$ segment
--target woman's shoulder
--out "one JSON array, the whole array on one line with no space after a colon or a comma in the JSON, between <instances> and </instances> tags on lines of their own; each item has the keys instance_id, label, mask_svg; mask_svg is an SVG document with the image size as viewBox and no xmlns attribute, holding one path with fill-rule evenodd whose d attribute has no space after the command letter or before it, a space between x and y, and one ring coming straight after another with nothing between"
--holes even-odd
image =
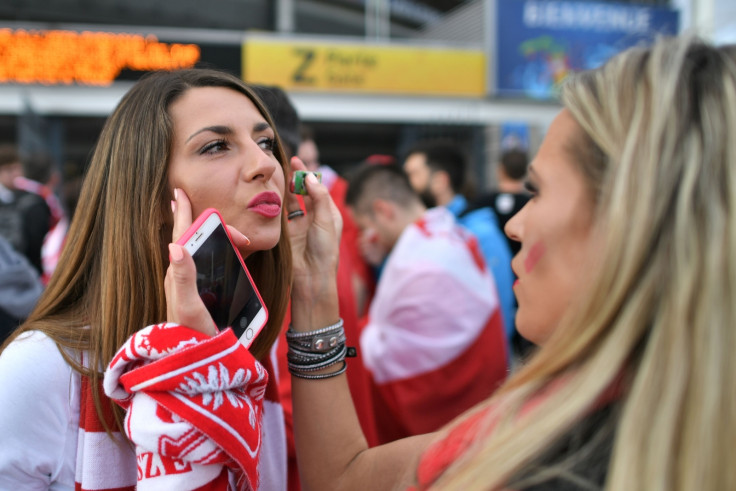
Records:
<instances>
[{"instance_id":1,"label":"woman's shoulder","mask_svg":"<svg viewBox=\"0 0 736 491\"><path fill-rule=\"evenodd\" d=\"M74 484L74 460L79 413L79 375L66 363L53 339L38 331L30 331L18 336L0 355L0 440L5 444L0 451L0 488L5 489L13 486L25 489L29 483L39 486L53 482Z\"/></svg>"},{"instance_id":2,"label":"woman's shoulder","mask_svg":"<svg viewBox=\"0 0 736 491\"><path fill-rule=\"evenodd\" d=\"M35 360L43 363L48 362L53 362L57 354L59 359L63 361L56 342L45 333L37 330L31 330L21 334L7 346L5 350L0 354L0 358L4 359L8 357L16 359L22 356L24 360L26 355L46 355L43 360Z\"/></svg>"},{"instance_id":3,"label":"woman's shoulder","mask_svg":"<svg viewBox=\"0 0 736 491\"><path fill-rule=\"evenodd\" d=\"M468 449L484 430L489 430L487 421L491 414L491 407L485 407L468 414L466 418L459 422L441 437L430 445L421 457L418 465L416 478L420 489L430 486L432 482Z\"/></svg>"},{"instance_id":4,"label":"woman's shoulder","mask_svg":"<svg viewBox=\"0 0 736 491\"><path fill-rule=\"evenodd\" d=\"M49 392L63 390L67 393L72 369L63 358L56 343L49 336L39 331L29 331L22 334L7 346L0 356L0 394L10 395L6 391L18 389L27 395L35 393L46 396Z\"/></svg>"}]
</instances>

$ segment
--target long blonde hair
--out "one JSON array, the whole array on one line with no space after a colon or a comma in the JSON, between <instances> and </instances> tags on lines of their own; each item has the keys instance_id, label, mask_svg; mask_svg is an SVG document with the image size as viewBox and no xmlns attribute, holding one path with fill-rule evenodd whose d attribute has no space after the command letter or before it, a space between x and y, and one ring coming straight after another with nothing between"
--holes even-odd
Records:
<instances>
[{"instance_id":1,"label":"long blonde hair","mask_svg":"<svg viewBox=\"0 0 736 491\"><path fill-rule=\"evenodd\" d=\"M563 103L584 130L589 160L577 162L596 199L596 225L601 247L601 259L579 299L568 312L547 344L482 409L489 409L494 427L433 483L437 489L502 489L518 476L536 472L530 466L594 408L598 399L618 380L626 381L613 424L615 435L604 487L611 490L709 490L736 489L731 450L736 438L736 174L736 49L711 47L692 37L660 40L650 48L633 48L615 57L602 68L574 76L563 89ZM552 383L554 388L530 410L529 401Z\"/></svg>"},{"instance_id":2,"label":"long blonde hair","mask_svg":"<svg viewBox=\"0 0 736 491\"><path fill-rule=\"evenodd\" d=\"M213 70L193 69L149 74L140 81L125 95L103 127L85 177L79 200L56 271L29 319L6 340L2 349L22 332L36 330L44 332L61 348L62 357L77 371L91 377L95 389L102 375L101 371L128 337L145 326L166 320L164 277L168 262L167 244L171 241L172 223L170 204L172 197L168 184L168 169L173 130L168 111L170 104L191 88L212 86L232 89L250 98L271 126L275 127L264 106L248 86L234 76ZM279 334L287 306L291 274L291 254L288 234L282 233L280 241L274 249L252 253L246 263L269 311L269 323L250 350L259 358L265 356ZM289 167L277 135L276 155L288 176ZM106 425L102 412L102 394L94 390L95 405L101 422ZM79 363L74 351L86 351L89 357L89 370ZM122 410L113 404L118 429L122 430ZM282 216L282 230L286 231L286 218Z\"/></svg>"}]
</instances>

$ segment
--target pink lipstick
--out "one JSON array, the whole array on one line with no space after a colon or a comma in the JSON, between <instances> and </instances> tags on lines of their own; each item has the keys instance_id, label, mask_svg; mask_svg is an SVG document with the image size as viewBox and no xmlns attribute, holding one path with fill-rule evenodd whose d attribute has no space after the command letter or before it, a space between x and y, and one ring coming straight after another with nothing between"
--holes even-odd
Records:
<instances>
[{"instance_id":1,"label":"pink lipstick","mask_svg":"<svg viewBox=\"0 0 736 491\"><path fill-rule=\"evenodd\" d=\"M282 204L280 196L274 192L264 192L255 196L248 204L248 209L265 217L272 218L279 216L281 213L281 204Z\"/></svg>"}]
</instances>

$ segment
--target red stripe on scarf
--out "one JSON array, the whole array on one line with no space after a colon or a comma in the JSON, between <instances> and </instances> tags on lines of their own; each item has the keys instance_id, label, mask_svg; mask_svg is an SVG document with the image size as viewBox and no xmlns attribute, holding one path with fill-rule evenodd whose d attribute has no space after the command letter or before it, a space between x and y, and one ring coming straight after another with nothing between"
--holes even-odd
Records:
<instances>
[{"instance_id":1,"label":"red stripe on scarf","mask_svg":"<svg viewBox=\"0 0 736 491\"><path fill-rule=\"evenodd\" d=\"M210 465L223 465L223 470L234 472L238 479L238 489L252 489L258 486L258 458L261 447L261 423L263 416L263 399L269 377L266 371L228 329L212 338L182 326L161 324L148 327L136 333L115 356L106 373L105 386L107 393L128 410L126 432L136 445L139 479L169 482L182 479L191 485L204 479L211 479L203 489L225 489L216 484L222 482L222 469L214 480L207 470L216 471ZM167 463L175 464L169 473ZM199 475L199 481L191 481Z\"/></svg>"},{"instance_id":2,"label":"red stripe on scarf","mask_svg":"<svg viewBox=\"0 0 736 491\"><path fill-rule=\"evenodd\" d=\"M97 413L94 403L94 396L91 389L91 380L84 375L81 379L81 394L80 417L80 428L87 432L104 432L106 431ZM98 392L100 399L102 411L108 428L114 431L116 427L112 404L109 398L105 396L102 387L101 379L98 384Z\"/></svg>"},{"instance_id":3,"label":"red stripe on scarf","mask_svg":"<svg viewBox=\"0 0 736 491\"><path fill-rule=\"evenodd\" d=\"M116 444L113 439L105 435L101 437L110 440L110 448L114 449L112 454L107 455L105 461L119 469L130 468L129 478L123 480L128 482L132 485L115 486L123 483L112 481L121 477L119 475L111 478L106 468L94 468L90 462L83 457L85 452L93 451L97 454L106 451L93 444L85 445L85 440L95 434L105 433L105 430L94 405L94 399L91 380L87 376L82 376L80 392L80 413L79 426L81 431L79 435L77 461L77 469L75 473L75 491L98 491L88 482L83 482L83 475L94 482L104 482L103 487L96 489L103 489L107 491L135 491L136 474L135 457L132 447L126 443ZM125 440L116 429L111 401L104 393L102 389L102 381L98 385L98 393L100 397L103 415L114 436L118 437L119 442Z\"/></svg>"}]
</instances>

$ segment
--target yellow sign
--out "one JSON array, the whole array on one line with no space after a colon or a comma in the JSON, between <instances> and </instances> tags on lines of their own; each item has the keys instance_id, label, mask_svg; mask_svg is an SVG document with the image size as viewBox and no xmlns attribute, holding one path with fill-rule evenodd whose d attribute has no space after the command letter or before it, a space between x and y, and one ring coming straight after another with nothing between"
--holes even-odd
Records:
<instances>
[{"instance_id":1,"label":"yellow sign","mask_svg":"<svg viewBox=\"0 0 736 491\"><path fill-rule=\"evenodd\" d=\"M268 85L277 85L288 90L302 90L457 96L483 96L486 92L486 73L485 54L480 50L445 49L444 48L325 43L302 41L267 40L254 38L245 41L243 51L243 77L246 82Z\"/></svg>"},{"instance_id":2,"label":"yellow sign","mask_svg":"<svg viewBox=\"0 0 736 491\"><path fill-rule=\"evenodd\" d=\"M172 69L192 67L200 59L200 48L193 44L171 44L161 43L153 36L145 37L137 34L94 32L78 32L57 30L43 31L12 30L3 27L0 31L0 83L80 84L91 85L110 85L123 69L146 71L162 69Z\"/></svg>"}]
</instances>

